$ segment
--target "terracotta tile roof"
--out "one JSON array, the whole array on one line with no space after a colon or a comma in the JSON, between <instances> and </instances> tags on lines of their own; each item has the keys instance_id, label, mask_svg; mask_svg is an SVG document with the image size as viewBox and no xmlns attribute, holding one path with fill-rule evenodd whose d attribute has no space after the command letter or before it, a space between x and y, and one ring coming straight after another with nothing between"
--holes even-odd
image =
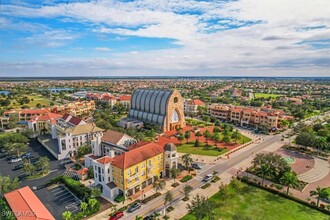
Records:
<instances>
[{"instance_id":1,"label":"terracotta tile roof","mask_svg":"<svg viewBox=\"0 0 330 220\"><path fill-rule=\"evenodd\" d=\"M52 113L48 113L44 115L37 118L35 119L38 121L51 121L52 119L56 119L55 120L62 117L62 115Z\"/></svg>"},{"instance_id":2,"label":"terracotta tile roof","mask_svg":"<svg viewBox=\"0 0 330 220\"><path fill-rule=\"evenodd\" d=\"M113 158L113 160L112 165L113 165L119 168L124 169L128 168L134 165L144 161L148 159L164 152L164 147L156 143L152 142L131 150Z\"/></svg>"},{"instance_id":3,"label":"terracotta tile roof","mask_svg":"<svg viewBox=\"0 0 330 220\"><path fill-rule=\"evenodd\" d=\"M145 145L151 143L147 141L140 141L140 142L133 144L127 147L128 150L131 150Z\"/></svg>"},{"instance_id":4,"label":"terracotta tile roof","mask_svg":"<svg viewBox=\"0 0 330 220\"><path fill-rule=\"evenodd\" d=\"M243 110L240 108L232 108L231 111L234 112L241 112Z\"/></svg>"},{"instance_id":5,"label":"terracotta tile roof","mask_svg":"<svg viewBox=\"0 0 330 220\"><path fill-rule=\"evenodd\" d=\"M88 168L85 167L77 171L75 172L80 175L84 175L88 173Z\"/></svg>"},{"instance_id":6,"label":"terracotta tile roof","mask_svg":"<svg viewBox=\"0 0 330 220\"><path fill-rule=\"evenodd\" d=\"M202 106L206 104L200 100L196 99L195 99L193 100L192 101L193 106L194 105L198 105Z\"/></svg>"},{"instance_id":7,"label":"terracotta tile roof","mask_svg":"<svg viewBox=\"0 0 330 220\"><path fill-rule=\"evenodd\" d=\"M123 138L126 134L119 132L111 130L106 131L103 135L102 140L103 141L116 144Z\"/></svg>"},{"instance_id":8,"label":"terracotta tile roof","mask_svg":"<svg viewBox=\"0 0 330 220\"><path fill-rule=\"evenodd\" d=\"M96 160L98 163L105 164L109 163L115 160L113 159L115 158L112 158L108 156L105 156L101 158Z\"/></svg>"},{"instance_id":9,"label":"terracotta tile roof","mask_svg":"<svg viewBox=\"0 0 330 220\"><path fill-rule=\"evenodd\" d=\"M71 115L69 114L64 114L62 118L64 120L65 120Z\"/></svg>"},{"instance_id":10,"label":"terracotta tile roof","mask_svg":"<svg viewBox=\"0 0 330 220\"><path fill-rule=\"evenodd\" d=\"M56 220L34 193L28 186L21 188L5 194L4 195L9 205L14 213L22 213L22 215L15 217L19 220Z\"/></svg>"},{"instance_id":11,"label":"terracotta tile roof","mask_svg":"<svg viewBox=\"0 0 330 220\"><path fill-rule=\"evenodd\" d=\"M120 101L130 101L131 100L131 96L129 95L123 95L118 98Z\"/></svg>"}]
</instances>

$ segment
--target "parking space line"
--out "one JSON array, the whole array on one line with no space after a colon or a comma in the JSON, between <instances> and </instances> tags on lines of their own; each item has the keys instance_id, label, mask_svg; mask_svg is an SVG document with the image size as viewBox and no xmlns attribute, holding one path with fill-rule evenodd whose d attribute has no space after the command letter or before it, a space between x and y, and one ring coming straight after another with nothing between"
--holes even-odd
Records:
<instances>
[{"instance_id":1,"label":"parking space line","mask_svg":"<svg viewBox=\"0 0 330 220\"><path fill-rule=\"evenodd\" d=\"M65 197L71 194L67 192L64 192L64 193L60 195L56 195L57 198L60 198L64 196Z\"/></svg>"},{"instance_id":2,"label":"parking space line","mask_svg":"<svg viewBox=\"0 0 330 220\"><path fill-rule=\"evenodd\" d=\"M62 188L58 187L59 188L55 188L51 190L49 190L53 193L59 190L64 190Z\"/></svg>"},{"instance_id":3,"label":"parking space line","mask_svg":"<svg viewBox=\"0 0 330 220\"><path fill-rule=\"evenodd\" d=\"M72 203L76 200L74 198L67 200L62 203L64 204Z\"/></svg>"},{"instance_id":4,"label":"parking space line","mask_svg":"<svg viewBox=\"0 0 330 220\"><path fill-rule=\"evenodd\" d=\"M69 195L67 196L59 199L58 197L59 202L60 201L64 200L73 196Z\"/></svg>"}]
</instances>

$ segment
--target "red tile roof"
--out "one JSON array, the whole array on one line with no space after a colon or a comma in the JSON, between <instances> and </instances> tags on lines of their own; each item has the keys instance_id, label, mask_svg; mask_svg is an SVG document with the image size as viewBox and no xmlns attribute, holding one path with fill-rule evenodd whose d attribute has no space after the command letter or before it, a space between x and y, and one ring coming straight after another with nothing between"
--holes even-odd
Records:
<instances>
[{"instance_id":1,"label":"red tile roof","mask_svg":"<svg viewBox=\"0 0 330 220\"><path fill-rule=\"evenodd\" d=\"M123 169L125 169L144 161L155 156L164 152L164 147L156 143L152 142L131 150L113 158L113 160L112 164L117 167Z\"/></svg>"},{"instance_id":2,"label":"red tile roof","mask_svg":"<svg viewBox=\"0 0 330 220\"><path fill-rule=\"evenodd\" d=\"M140 141L140 142L133 144L127 147L128 150L131 150L145 145L151 143L147 141Z\"/></svg>"},{"instance_id":3,"label":"red tile roof","mask_svg":"<svg viewBox=\"0 0 330 220\"><path fill-rule=\"evenodd\" d=\"M120 101L130 101L131 100L131 96L129 95L123 95L118 98Z\"/></svg>"},{"instance_id":4,"label":"red tile roof","mask_svg":"<svg viewBox=\"0 0 330 220\"><path fill-rule=\"evenodd\" d=\"M105 164L106 164L111 162L115 159L108 156L105 156L101 158L96 160L98 163Z\"/></svg>"},{"instance_id":5,"label":"red tile roof","mask_svg":"<svg viewBox=\"0 0 330 220\"><path fill-rule=\"evenodd\" d=\"M72 117L69 121L71 123L75 125L79 125L80 122L83 121L83 120L77 117L73 116Z\"/></svg>"},{"instance_id":6,"label":"red tile roof","mask_svg":"<svg viewBox=\"0 0 330 220\"><path fill-rule=\"evenodd\" d=\"M28 186L21 188L8 193L4 194L4 196L7 201L13 212L17 214L16 218L19 220L56 220L34 193Z\"/></svg>"},{"instance_id":7,"label":"red tile roof","mask_svg":"<svg viewBox=\"0 0 330 220\"><path fill-rule=\"evenodd\" d=\"M206 104L200 100L196 99L194 99L193 101L192 99L192 104L195 105L197 105L202 106Z\"/></svg>"},{"instance_id":8,"label":"red tile roof","mask_svg":"<svg viewBox=\"0 0 330 220\"><path fill-rule=\"evenodd\" d=\"M103 141L116 144L126 135L123 133L111 130L106 131L103 135L102 140Z\"/></svg>"},{"instance_id":9,"label":"red tile roof","mask_svg":"<svg viewBox=\"0 0 330 220\"><path fill-rule=\"evenodd\" d=\"M57 119L62 117L62 115L52 113L48 113L44 115L37 118L35 119L38 121L51 121L53 119Z\"/></svg>"}]
</instances>

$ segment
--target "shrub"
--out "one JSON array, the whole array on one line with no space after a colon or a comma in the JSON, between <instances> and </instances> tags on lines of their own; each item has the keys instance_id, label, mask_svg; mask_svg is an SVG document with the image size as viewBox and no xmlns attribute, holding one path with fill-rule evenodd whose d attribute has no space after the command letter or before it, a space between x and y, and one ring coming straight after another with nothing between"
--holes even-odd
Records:
<instances>
[{"instance_id":1,"label":"shrub","mask_svg":"<svg viewBox=\"0 0 330 220\"><path fill-rule=\"evenodd\" d=\"M170 205L167 209L166 207L166 211L169 212L173 211L175 209L171 206Z\"/></svg>"},{"instance_id":2,"label":"shrub","mask_svg":"<svg viewBox=\"0 0 330 220\"><path fill-rule=\"evenodd\" d=\"M186 201L190 200L189 199L189 197L185 197L181 200Z\"/></svg>"},{"instance_id":3,"label":"shrub","mask_svg":"<svg viewBox=\"0 0 330 220\"><path fill-rule=\"evenodd\" d=\"M176 182L171 185L172 187L176 187L180 185L178 182Z\"/></svg>"},{"instance_id":4,"label":"shrub","mask_svg":"<svg viewBox=\"0 0 330 220\"><path fill-rule=\"evenodd\" d=\"M124 195L119 195L115 197L114 201L118 203L123 202L125 199Z\"/></svg>"},{"instance_id":5,"label":"shrub","mask_svg":"<svg viewBox=\"0 0 330 220\"><path fill-rule=\"evenodd\" d=\"M209 183L204 184L201 188L204 189L208 188L211 184Z\"/></svg>"},{"instance_id":6,"label":"shrub","mask_svg":"<svg viewBox=\"0 0 330 220\"><path fill-rule=\"evenodd\" d=\"M214 183L220 180L220 177L216 176L210 181L213 183Z\"/></svg>"},{"instance_id":7,"label":"shrub","mask_svg":"<svg viewBox=\"0 0 330 220\"><path fill-rule=\"evenodd\" d=\"M156 198L162 194L158 192L142 200L142 204L143 202L144 204Z\"/></svg>"},{"instance_id":8,"label":"shrub","mask_svg":"<svg viewBox=\"0 0 330 220\"><path fill-rule=\"evenodd\" d=\"M316 204L313 200L311 203L311 205L316 206Z\"/></svg>"},{"instance_id":9,"label":"shrub","mask_svg":"<svg viewBox=\"0 0 330 220\"><path fill-rule=\"evenodd\" d=\"M320 208L325 209L325 205L324 204L320 204Z\"/></svg>"},{"instance_id":10,"label":"shrub","mask_svg":"<svg viewBox=\"0 0 330 220\"><path fill-rule=\"evenodd\" d=\"M118 208L118 212L123 212L127 210L128 208L128 206L125 206L121 207L119 210Z\"/></svg>"},{"instance_id":11,"label":"shrub","mask_svg":"<svg viewBox=\"0 0 330 220\"><path fill-rule=\"evenodd\" d=\"M180 182L184 182L183 183L188 181L192 179L193 177L191 175L187 175L183 177L180 181Z\"/></svg>"}]
</instances>

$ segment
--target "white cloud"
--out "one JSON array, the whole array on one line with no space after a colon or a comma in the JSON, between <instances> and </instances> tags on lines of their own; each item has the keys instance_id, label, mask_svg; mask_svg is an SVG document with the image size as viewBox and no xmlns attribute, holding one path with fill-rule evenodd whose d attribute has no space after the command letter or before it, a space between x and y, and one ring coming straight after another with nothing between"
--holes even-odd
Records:
<instances>
[{"instance_id":1,"label":"white cloud","mask_svg":"<svg viewBox=\"0 0 330 220\"><path fill-rule=\"evenodd\" d=\"M100 51L107 52L111 50L110 48L104 47L98 47L94 48L95 50Z\"/></svg>"},{"instance_id":2,"label":"white cloud","mask_svg":"<svg viewBox=\"0 0 330 220\"><path fill-rule=\"evenodd\" d=\"M314 48L309 44L300 44L306 41L316 41L329 39L330 33L330 1L326 0L263 0L242 0L230 2L222 1L214 1L206 2L200 1L160 0L156 2L152 0L128 2L108 1L97 1L62 4L55 4L50 6L34 7L7 5L2 5L2 13L14 17L41 17L54 18L61 17L61 19L91 24L92 31L97 34L116 34L124 38L134 36L156 38L164 38L175 39L174 43L181 46L177 48L147 51L114 52L114 58L108 59L101 57L97 60L93 57L77 60L66 59L61 61L80 66L84 63L93 64L93 66L112 68L116 70L125 68L126 70L150 72L159 70L171 72L180 71L230 75L232 73L238 74L266 72L280 74L291 74L295 73L308 74L327 74L328 70L322 59L329 57L329 49ZM48 46L60 46L79 37L68 33L64 34L58 33L37 35L30 37L29 41L40 42ZM324 28L301 31L303 28L323 25ZM109 48L98 47L93 49L100 51L109 51ZM232 26L243 26L236 29L228 29ZM42 37L46 37L47 41L42 41ZM6 24L6 19L0 22Z\"/></svg>"}]
</instances>

